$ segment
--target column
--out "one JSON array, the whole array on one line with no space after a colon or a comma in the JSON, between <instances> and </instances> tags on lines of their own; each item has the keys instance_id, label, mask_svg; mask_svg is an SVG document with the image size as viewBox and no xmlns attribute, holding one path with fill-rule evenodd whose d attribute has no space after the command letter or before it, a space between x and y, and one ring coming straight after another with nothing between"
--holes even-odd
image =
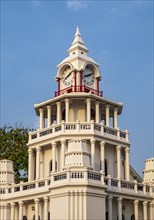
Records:
<instances>
[{"instance_id":1,"label":"column","mask_svg":"<svg viewBox=\"0 0 154 220\"><path fill-rule=\"evenodd\" d=\"M4 220L7 220L8 218L7 214L8 212L9 205L6 203L4 206Z\"/></svg>"},{"instance_id":2,"label":"column","mask_svg":"<svg viewBox=\"0 0 154 220\"><path fill-rule=\"evenodd\" d=\"M33 150L32 149L28 149L28 158L29 156L28 165L28 181L30 181L34 180L34 159Z\"/></svg>"},{"instance_id":3,"label":"column","mask_svg":"<svg viewBox=\"0 0 154 220\"><path fill-rule=\"evenodd\" d=\"M154 218L154 204L152 202L148 205L150 205L150 220L153 220Z\"/></svg>"},{"instance_id":4,"label":"column","mask_svg":"<svg viewBox=\"0 0 154 220\"><path fill-rule=\"evenodd\" d=\"M23 206L24 202L22 201L20 201L19 204L19 220L23 220Z\"/></svg>"},{"instance_id":5,"label":"column","mask_svg":"<svg viewBox=\"0 0 154 220\"><path fill-rule=\"evenodd\" d=\"M47 220L48 220L48 197L46 197L48 196L44 197L44 218L42 219Z\"/></svg>"},{"instance_id":6,"label":"column","mask_svg":"<svg viewBox=\"0 0 154 220\"><path fill-rule=\"evenodd\" d=\"M92 139L91 142L91 165L94 171L95 169L95 139Z\"/></svg>"},{"instance_id":7,"label":"column","mask_svg":"<svg viewBox=\"0 0 154 220\"><path fill-rule=\"evenodd\" d=\"M38 147L36 149L36 179L39 179L40 177L40 153L41 149L42 148Z\"/></svg>"},{"instance_id":8,"label":"column","mask_svg":"<svg viewBox=\"0 0 154 220\"><path fill-rule=\"evenodd\" d=\"M95 114L96 114L95 118L95 122L98 123L100 122L100 114L99 105L101 104L97 101L95 104Z\"/></svg>"},{"instance_id":9,"label":"column","mask_svg":"<svg viewBox=\"0 0 154 220\"><path fill-rule=\"evenodd\" d=\"M39 199L35 199L34 202L35 200L35 220L39 220Z\"/></svg>"},{"instance_id":10,"label":"column","mask_svg":"<svg viewBox=\"0 0 154 220\"><path fill-rule=\"evenodd\" d=\"M0 206L0 219L3 220L4 218L4 207L5 207L2 203Z\"/></svg>"},{"instance_id":11,"label":"column","mask_svg":"<svg viewBox=\"0 0 154 220\"><path fill-rule=\"evenodd\" d=\"M120 196L117 200L118 204L118 220L122 220L122 198Z\"/></svg>"},{"instance_id":12,"label":"column","mask_svg":"<svg viewBox=\"0 0 154 220\"><path fill-rule=\"evenodd\" d=\"M43 108L41 108L39 109L40 117L40 129L43 129L45 127L45 123L44 116Z\"/></svg>"},{"instance_id":13,"label":"column","mask_svg":"<svg viewBox=\"0 0 154 220\"><path fill-rule=\"evenodd\" d=\"M61 142L61 151L62 155L61 164L61 169L62 171L65 165L65 148L66 142L67 141L63 140Z\"/></svg>"},{"instance_id":14,"label":"column","mask_svg":"<svg viewBox=\"0 0 154 220\"><path fill-rule=\"evenodd\" d=\"M9 220L15 220L15 203L11 203L11 219Z\"/></svg>"},{"instance_id":15,"label":"column","mask_svg":"<svg viewBox=\"0 0 154 220\"><path fill-rule=\"evenodd\" d=\"M57 102L56 105L57 103L57 123L58 125L61 121L61 102Z\"/></svg>"},{"instance_id":16,"label":"column","mask_svg":"<svg viewBox=\"0 0 154 220\"><path fill-rule=\"evenodd\" d=\"M51 125L51 106L49 104L47 107L47 126L50 127Z\"/></svg>"},{"instance_id":17,"label":"column","mask_svg":"<svg viewBox=\"0 0 154 220\"><path fill-rule=\"evenodd\" d=\"M69 99L65 99L65 121L66 123L69 122Z\"/></svg>"},{"instance_id":18,"label":"column","mask_svg":"<svg viewBox=\"0 0 154 220\"><path fill-rule=\"evenodd\" d=\"M121 178L121 146L118 146L116 147L117 151L117 178Z\"/></svg>"},{"instance_id":19,"label":"column","mask_svg":"<svg viewBox=\"0 0 154 220\"><path fill-rule=\"evenodd\" d=\"M89 99L86 99L87 105L87 122L90 122L91 118L91 99L87 98Z\"/></svg>"},{"instance_id":20,"label":"column","mask_svg":"<svg viewBox=\"0 0 154 220\"><path fill-rule=\"evenodd\" d=\"M112 215L112 203L113 197L112 196L108 196L107 198L108 202L108 220L113 220Z\"/></svg>"},{"instance_id":21,"label":"column","mask_svg":"<svg viewBox=\"0 0 154 220\"><path fill-rule=\"evenodd\" d=\"M128 181L130 181L130 176L129 163L129 156L130 150L128 146L125 150L125 179Z\"/></svg>"},{"instance_id":22,"label":"column","mask_svg":"<svg viewBox=\"0 0 154 220\"><path fill-rule=\"evenodd\" d=\"M147 201L144 201L143 204L143 219L146 220L147 220Z\"/></svg>"},{"instance_id":23,"label":"column","mask_svg":"<svg viewBox=\"0 0 154 220\"><path fill-rule=\"evenodd\" d=\"M116 106L113 111L114 111L113 114L113 127L116 128L118 127L118 122L117 118L118 112L118 108Z\"/></svg>"},{"instance_id":24,"label":"column","mask_svg":"<svg viewBox=\"0 0 154 220\"><path fill-rule=\"evenodd\" d=\"M105 108L106 114L106 124L105 125L109 127L109 110L110 106L108 105L105 106L106 110Z\"/></svg>"},{"instance_id":25,"label":"column","mask_svg":"<svg viewBox=\"0 0 154 220\"><path fill-rule=\"evenodd\" d=\"M137 200L135 200L134 203L134 210L135 220L138 220L138 205L139 201Z\"/></svg>"},{"instance_id":26,"label":"column","mask_svg":"<svg viewBox=\"0 0 154 220\"><path fill-rule=\"evenodd\" d=\"M101 151L100 149L101 159L101 169L104 173L105 171L104 167L105 163L105 143L103 140L101 143L100 141Z\"/></svg>"},{"instance_id":27,"label":"column","mask_svg":"<svg viewBox=\"0 0 154 220\"><path fill-rule=\"evenodd\" d=\"M55 164L56 162L56 143L54 143L56 142L52 143L52 171L55 172L56 170Z\"/></svg>"}]
</instances>

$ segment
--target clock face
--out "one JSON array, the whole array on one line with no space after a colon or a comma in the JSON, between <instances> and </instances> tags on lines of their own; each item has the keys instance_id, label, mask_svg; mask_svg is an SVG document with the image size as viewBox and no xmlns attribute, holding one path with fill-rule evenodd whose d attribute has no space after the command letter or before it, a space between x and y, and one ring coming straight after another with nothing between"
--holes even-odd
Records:
<instances>
[{"instance_id":1,"label":"clock face","mask_svg":"<svg viewBox=\"0 0 154 220\"><path fill-rule=\"evenodd\" d=\"M92 67L91 69L88 65L83 72L83 76L82 76L84 83L88 85L92 85L94 82L94 73L92 69Z\"/></svg>"},{"instance_id":2,"label":"clock face","mask_svg":"<svg viewBox=\"0 0 154 220\"><path fill-rule=\"evenodd\" d=\"M74 79L74 72L70 69L72 68L69 67L65 68L65 69L62 75L62 82L63 80L64 85L71 85Z\"/></svg>"}]
</instances>

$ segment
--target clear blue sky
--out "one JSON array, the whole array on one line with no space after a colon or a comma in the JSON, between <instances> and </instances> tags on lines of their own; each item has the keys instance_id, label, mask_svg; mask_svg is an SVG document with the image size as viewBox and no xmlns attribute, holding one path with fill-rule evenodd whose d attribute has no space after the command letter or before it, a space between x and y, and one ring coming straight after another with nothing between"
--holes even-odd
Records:
<instances>
[{"instance_id":1,"label":"clear blue sky","mask_svg":"<svg viewBox=\"0 0 154 220\"><path fill-rule=\"evenodd\" d=\"M131 149L131 164L141 175L145 159L153 156L153 150L154 146L153 139L153 88L154 84L153 77L153 16L154 12L153 5L153 1L57 1L11 1L1 1L1 126L8 123L13 125L17 122L22 122L25 127L34 128L38 125L38 119L35 115L33 105L53 97L54 91L58 89L54 79L57 69L57 65L61 60L67 56L66 52L73 40L77 24L79 24L83 40L90 51L89 55L99 63L103 79L100 86L103 91L105 97L120 102L124 103L123 113L119 119L119 127L124 130L128 129L130 133Z\"/></svg>"}]
</instances>

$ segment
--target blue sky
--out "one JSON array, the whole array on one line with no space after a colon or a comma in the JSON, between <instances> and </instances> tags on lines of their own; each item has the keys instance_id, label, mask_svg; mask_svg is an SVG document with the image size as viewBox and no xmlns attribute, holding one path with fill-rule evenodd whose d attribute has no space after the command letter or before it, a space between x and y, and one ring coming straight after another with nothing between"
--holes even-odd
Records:
<instances>
[{"instance_id":1,"label":"blue sky","mask_svg":"<svg viewBox=\"0 0 154 220\"><path fill-rule=\"evenodd\" d=\"M128 129L130 133L131 149L131 164L141 175L145 159L154 156L153 129L153 68L153 16L154 12L153 7L153 1L73 1L1 1L1 126L8 124L14 125L17 122L22 122L25 127L34 128L38 126L38 119L35 115L33 105L53 97L57 87L54 78L56 74L58 63L67 56L67 50L70 46L74 37L77 23L79 25L83 40L90 51L89 55L99 63L103 81L99 85L104 92L104 97L120 102L124 103L123 113L119 118L119 127L124 130Z\"/></svg>"}]
</instances>

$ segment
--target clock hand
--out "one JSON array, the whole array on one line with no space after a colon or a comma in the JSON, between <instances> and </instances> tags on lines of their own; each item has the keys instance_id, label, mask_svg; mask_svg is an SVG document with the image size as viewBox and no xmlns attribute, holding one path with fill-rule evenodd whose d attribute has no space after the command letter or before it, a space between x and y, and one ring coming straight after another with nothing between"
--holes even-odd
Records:
<instances>
[{"instance_id":1,"label":"clock hand","mask_svg":"<svg viewBox=\"0 0 154 220\"><path fill-rule=\"evenodd\" d=\"M83 77L87 77L92 75L92 73L88 74Z\"/></svg>"},{"instance_id":2,"label":"clock hand","mask_svg":"<svg viewBox=\"0 0 154 220\"><path fill-rule=\"evenodd\" d=\"M65 80L71 75L72 71L72 69L65 78Z\"/></svg>"}]
</instances>

